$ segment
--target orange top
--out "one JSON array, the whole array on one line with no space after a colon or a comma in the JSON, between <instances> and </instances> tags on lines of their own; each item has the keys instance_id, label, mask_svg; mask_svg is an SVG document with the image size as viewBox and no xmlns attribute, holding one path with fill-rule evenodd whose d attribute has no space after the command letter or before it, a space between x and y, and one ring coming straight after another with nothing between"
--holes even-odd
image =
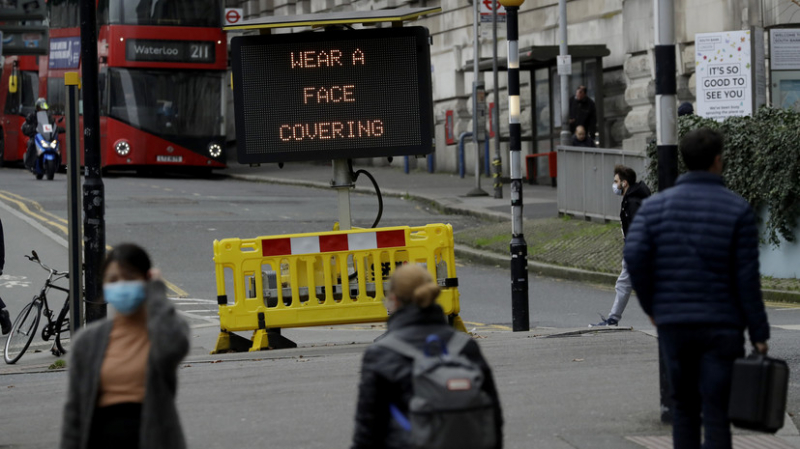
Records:
<instances>
[{"instance_id":1,"label":"orange top","mask_svg":"<svg viewBox=\"0 0 800 449\"><path fill-rule=\"evenodd\" d=\"M150 343L147 332L146 313L145 307L141 307L137 312L129 316L118 314L114 320L100 374L100 386L98 396L98 407L102 407L127 402L142 403L145 397L146 375Z\"/></svg>"}]
</instances>

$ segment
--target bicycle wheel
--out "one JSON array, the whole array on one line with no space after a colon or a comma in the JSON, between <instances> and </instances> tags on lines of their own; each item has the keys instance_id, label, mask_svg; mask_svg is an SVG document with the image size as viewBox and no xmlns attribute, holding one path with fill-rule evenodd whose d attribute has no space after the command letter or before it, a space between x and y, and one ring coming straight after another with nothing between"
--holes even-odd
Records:
<instances>
[{"instance_id":1,"label":"bicycle wheel","mask_svg":"<svg viewBox=\"0 0 800 449\"><path fill-rule=\"evenodd\" d=\"M58 317L55 325L56 333L55 343L62 356L65 355L71 341L70 322L70 313L69 301L67 300Z\"/></svg>"},{"instance_id":2,"label":"bicycle wheel","mask_svg":"<svg viewBox=\"0 0 800 449\"><path fill-rule=\"evenodd\" d=\"M23 309L17 317L7 338L4 351L4 359L7 364L13 364L22 356L29 346L35 335L41 316L41 302L34 300Z\"/></svg>"}]
</instances>

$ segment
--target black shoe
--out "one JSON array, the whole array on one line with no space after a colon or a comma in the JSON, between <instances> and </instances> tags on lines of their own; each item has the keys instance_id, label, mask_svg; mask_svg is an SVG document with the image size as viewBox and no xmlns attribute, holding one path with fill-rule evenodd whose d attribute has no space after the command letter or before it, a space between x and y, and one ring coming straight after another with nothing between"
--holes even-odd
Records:
<instances>
[{"instance_id":1,"label":"black shoe","mask_svg":"<svg viewBox=\"0 0 800 449\"><path fill-rule=\"evenodd\" d=\"M0 309L0 325L3 336L9 333L11 329L12 325L10 318L9 313L6 309Z\"/></svg>"}]
</instances>

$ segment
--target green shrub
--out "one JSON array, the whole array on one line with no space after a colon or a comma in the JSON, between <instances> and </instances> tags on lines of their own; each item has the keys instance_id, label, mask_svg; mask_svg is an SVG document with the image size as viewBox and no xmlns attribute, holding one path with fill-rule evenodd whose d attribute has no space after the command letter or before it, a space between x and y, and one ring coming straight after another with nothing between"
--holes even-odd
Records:
<instances>
[{"instance_id":1,"label":"green shrub","mask_svg":"<svg viewBox=\"0 0 800 449\"><path fill-rule=\"evenodd\" d=\"M795 240L794 233L800 213L800 113L790 110L762 107L751 117L730 117L721 122L693 115L680 117L678 121L678 133L680 139L689 131L703 127L713 128L725 136L724 169L723 174L727 187L744 197L754 209L766 208L769 217L765 227L766 240L776 247L780 244L779 236L790 242ZM656 142L651 142L645 150L648 158L646 181L654 192L658 190L657 179L657 157ZM679 152L679 172L683 174L686 170Z\"/></svg>"}]
</instances>

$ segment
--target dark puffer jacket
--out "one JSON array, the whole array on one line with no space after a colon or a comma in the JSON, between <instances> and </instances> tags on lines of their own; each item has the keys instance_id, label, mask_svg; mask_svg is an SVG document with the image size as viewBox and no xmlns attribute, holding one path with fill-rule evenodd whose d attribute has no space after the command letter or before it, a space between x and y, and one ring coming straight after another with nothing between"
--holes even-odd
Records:
<instances>
[{"instance_id":1,"label":"dark puffer jacket","mask_svg":"<svg viewBox=\"0 0 800 449\"><path fill-rule=\"evenodd\" d=\"M624 255L634 288L644 311L655 320L657 325L688 324L704 324L748 328L752 343L767 341L770 333L760 288L758 234L752 209L744 199L724 187L722 177L706 172L692 172L679 177L675 186L646 201L638 212L629 230L624 250Z\"/></svg>"},{"instance_id":2,"label":"dark puffer jacket","mask_svg":"<svg viewBox=\"0 0 800 449\"><path fill-rule=\"evenodd\" d=\"M651 196L651 192L647 185L644 182L640 181L630 187L623 197L621 205L620 216L623 231L623 235L627 236L629 228L637 212L645 199Z\"/></svg>"},{"instance_id":3,"label":"dark puffer jacket","mask_svg":"<svg viewBox=\"0 0 800 449\"><path fill-rule=\"evenodd\" d=\"M396 424L390 414L390 404L394 404L407 416L409 403L413 394L412 383L412 360L383 347L372 345L366 351L363 358L352 449L408 448L409 444L402 430ZM388 327L388 334L394 335L422 350L426 337L435 333L442 341L447 342L455 331L448 325L441 307L436 305L423 309L413 305L409 305L400 309L389 318ZM485 376L484 389L495 403L495 417L498 447L502 448L502 415L498 396L490 368L484 359L476 342L471 340L461 353L480 366Z\"/></svg>"}]
</instances>

